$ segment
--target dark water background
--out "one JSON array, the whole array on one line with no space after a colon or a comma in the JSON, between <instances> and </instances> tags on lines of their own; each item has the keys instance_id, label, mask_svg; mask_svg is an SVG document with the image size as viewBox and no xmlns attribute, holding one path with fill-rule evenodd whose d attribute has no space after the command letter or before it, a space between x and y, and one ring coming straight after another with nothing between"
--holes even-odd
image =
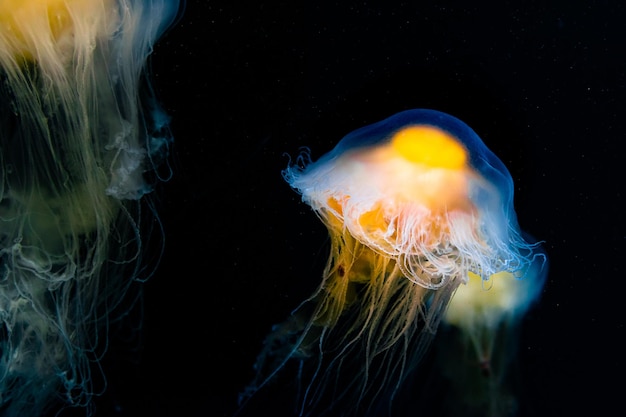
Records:
<instances>
[{"instance_id":1,"label":"dark water background","mask_svg":"<svg viewBox=\"0 0 626 417\"><path fill-rule=\"evenodd\" d=\"M283 320L318 284L327 254L326 230L281 178L280 172L301 146L309 146L315 159L328 151L348 132L409 108L432 108L450 113L469 124L508 167L515 182L515 204L521 227L544 242L550 261L550 271L541 302L526 318L519 355L529 416L604 414L622 402L620 381L626 369L623 351L626 229L624 218L624 138L626 134L626 6L618 2L531 1L527 2L293 2L249 2L189 0L182 21L157 45L152 61L155 88L171 117L176 141L172 163L176 174L158 193L167 246L157 274L146 284L144 333L140 351L131 354L115 343L105 364L111 391L97 402L101 415L156 416L231 416L238 393L251 378L253 361L270 326Z\"/></svg>"}]
</instances>

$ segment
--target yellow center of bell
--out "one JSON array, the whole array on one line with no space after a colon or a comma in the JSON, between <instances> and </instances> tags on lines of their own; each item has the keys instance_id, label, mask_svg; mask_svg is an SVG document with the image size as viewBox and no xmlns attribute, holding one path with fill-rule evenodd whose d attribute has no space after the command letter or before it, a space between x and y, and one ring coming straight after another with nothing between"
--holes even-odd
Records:
<instances>
[{"instance_id":1,"label":"yellow center of bell","mask_svg":"<svg viewBox=\"0 0 626 417\"><path fill-rule=\"evenodd\" d=\"M458 140L446 132L436 127L426 125L408 126L407 127L395 133L391 140L391 146L403 157L410 162L422 164L433 168L460 169L465 166L467 158L467 150L460 144Z\"/></svg>"}]
</instances>

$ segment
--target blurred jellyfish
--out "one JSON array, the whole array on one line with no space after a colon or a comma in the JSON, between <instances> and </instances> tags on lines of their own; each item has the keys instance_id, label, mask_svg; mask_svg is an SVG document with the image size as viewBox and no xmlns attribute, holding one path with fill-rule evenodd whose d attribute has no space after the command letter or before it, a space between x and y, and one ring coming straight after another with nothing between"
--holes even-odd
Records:
<instances>
[{"instance_id":1,"label":"blurred jellyfish","mask_svg":"<svg viewBox=\"0 0 626 417\"><path fill-rule=\"evenodd\" d=\"M313 163L306 151L282 175L327 226L330 236L330 255L320 287L282 324L275 326L255 364L257 376L240 398L244 403L289 363L297 362L298 381L301 386L297 414L316 416L327 414L340 416L393 415L392 402L408 375L418 367L443 320L449 328L457 329L449 341L464 348L436 347L450 353L438 373L454 380L456 368L473 367L482 378L483 398L471 398L479 415L509 415L514 409L496 388L505 371L501 365L512 351L501 352L501 337L511 333L543 287L545 257L539 245L522 236L513 207L513 182L505 166L466 124L446 114L431 110L409 110L349 134L330 153ZM453 398L462 408L463 394Z\"/></svg>"},{"instance_id":2,"label":"blurred jellyfish","mask_svg":"<svg viewBox=\"0 0 626 417\"><path fill-rule=\"evenodd\" d=\"M157 38L171 24L177 13L179 0L0 0L0 413L4 416L40 416L57 405L88 406L93 393L92 373L106 349L108 327L129 309L130 302L125 297L132 282L149 277L152 267L145 260L145 239L158 220L150 202L143 196L151 191L155 183L169 176L169 168L156 169L167 156L171 140L167 118L156 103L142 68Z\"/></svg>"}]
</instances>

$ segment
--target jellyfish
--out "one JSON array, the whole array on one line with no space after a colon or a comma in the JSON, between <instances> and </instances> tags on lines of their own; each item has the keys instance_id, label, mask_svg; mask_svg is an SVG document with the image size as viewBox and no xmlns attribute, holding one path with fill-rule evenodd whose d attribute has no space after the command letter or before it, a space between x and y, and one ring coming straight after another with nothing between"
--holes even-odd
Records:
<instances>
[{"instance_id":1,"label":"jellyfish","mask_svg":"<svg viewBox=\"0 0 626 417\"><path fill-rule=\"evenodd\" d=\"M313 163L307 148L283 172L283 177L327 227L330 239L330 254L318 289L282 323L275 326L266 339L255 364L256 376L239 397L244 408L291 363L297 378L297 416L377 416L403 414L392 406L408 378L419 379L424 362L432 359L431 349L441 350L444 359L436 371L443 379L450 378L460 393L453 399L461 410L464 402L481 416L512 415L514 409L509 393L497 390L512 354L508 335L517 329L521 318L539 296L545 276L546 257L539 244L520 230L513 206L513 181L506 167L467 124L447 114L433 110L420 109L405 111L346 135L332 151ZM421 415L415 407L407 415ZM432 343L441 336L442 343Z\"/></svg>"},{"instance_id":2,"label":"jellyfish","mask_svg":"<svg viewBox=\"0 0 626 417\"><path fill-rule=\"evenodd\" d=\"M95 393L94 375L107 348L108 330L122 319L138 296L133 284L149 278L160 255L160 224L150 195L156 184L170 177L167 158L172 141L168 117L156 101L144 64L157 38L176 20L179 0L0 0L0 413L4 416L41 416L55 408L82 407L90 413ZM149 242L152 233L158 242Z\"/></svg>"}]
</instances>

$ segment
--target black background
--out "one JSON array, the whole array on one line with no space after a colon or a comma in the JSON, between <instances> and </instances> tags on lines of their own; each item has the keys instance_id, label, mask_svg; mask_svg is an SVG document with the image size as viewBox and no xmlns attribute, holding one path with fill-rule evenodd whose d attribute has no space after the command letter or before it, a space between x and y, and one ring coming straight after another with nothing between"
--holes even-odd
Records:
<instances>
[{"instance_id":1,"label":"black background","mask_svg":"<svg viewBox=\"0 0 626 417\"><path fill-rule=\"evenodd\" d=\"M180 22L158 43L151 60L154 87L165 109L172 116L174 177L154 193L165 230L165 251L158 271L145 286L145 317L141 351L130 354L114 343L104 363L110 386L105 396L96 400L97 415L150 416L231 416L235 408L237 394L252 377L252 364L271 325L282 321L318 284L327 254L327 236L323 225L282 179L280 172L303 145L310 147L314 160L328 151L348 132L410 108L434 108L451 114L468 123L509 168L515 182L515 204L521 227L545 243L551 267L540 304L526 317L520 354L529 415L604 415L623 402L625 298L624 139L626 132L626 10L621 2L530 1L517 3L389 1L283 2L189 1Z\"/></svg>"}]
</instances>

